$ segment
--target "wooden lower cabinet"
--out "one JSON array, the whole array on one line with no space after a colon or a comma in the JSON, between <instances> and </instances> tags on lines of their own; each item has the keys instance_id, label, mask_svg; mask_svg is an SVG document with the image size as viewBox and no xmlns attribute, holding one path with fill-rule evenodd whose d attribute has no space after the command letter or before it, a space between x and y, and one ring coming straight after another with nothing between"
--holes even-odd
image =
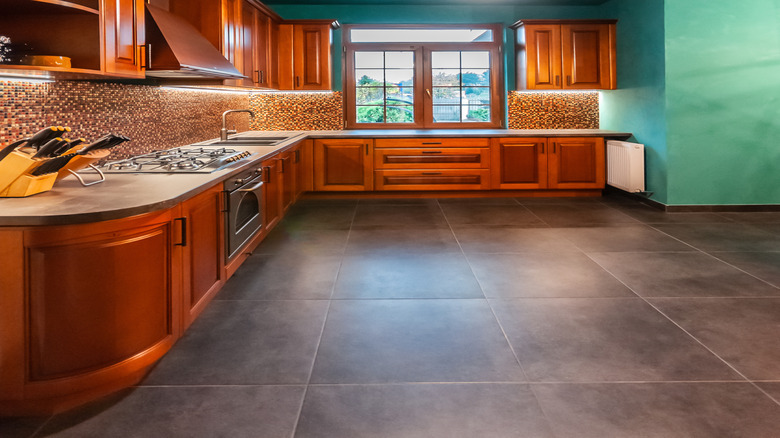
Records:
<instances>
[{"instance_id":1,"label":"wooden lower cabinet","mask_svg":"<svg viewBox=\"0 0 780 438\"><path fill-rule=\"evenodd\" d=\"M0 368L0 414L6 415L55 412L137 382L146 370L171 347L179 335L182 297L181 274L183 255L181 243L183 232L177 208L125 219L81 225L0 229L0 240L4 244L0 262L3 286L0 291L0 350L4 356ZM10 272L7 265L20 270Z\"/></svg>"},{"instance_id":2,"label":"wooden lower cabinet","mask_svg":"<svg viewBox=\"0 0 780 438\"><path fill-rule=\"evenodd\" d=\"M562 137L558 138L530 137L492 139L492 189L600 189L605 187L605 156L604 139L599 137Z\"/></svg>"},{"instance_id":3,"label":"wooden lower cabinet","mask_svg":"<svg viewBox=\"0 0 780 438\"><path fill-rule=\"evenodd\" d=\"M314 191L369 191L373 189L372 154L373 139L322 139L314 141L313 149L314 169Z\"/></svg>"},{"instance_id":4,"label":"wooden lower cabinet","mask_svg":"<svg viewBox=\"0 0 780 438\"><path fill-rule=\"evenodd\" d=\"M183 329L187 328L202 311L224 284L226 275L224 268L225 251L224 224L222 209L224 203L222 186L218 185L205 192L181 204L181 217L175 220L182 222L186 239L181 245L183 252L183 305L184 315L182 323Z\"/></svg>"},{"instance_id":5,"label":"wooden lower cabinet","mask_svg":"<svg viewBox=\"0 0 780 438\"><path fill-rule=\"evenodd\" d=\"M282 203L283 175L281 172L282 165L279 159L275 157L263 161L262 166L264 186L263 187L263 202L264 206L263 217L263 224L266 233L271 230L281 219L282 215Z\"/></svg>"},{"instance_id":6,"label":"wooden lower cabinet","mask_svg":"<svg viewBox=\"0 0 780 438\"><path fill-rule=\"evenodd\" d=\"M429 169L425 170L375 170L375 190L410 190L414 191L435 190L488 190L490 186L490 169Z\"/></svg>"}]
</instances>

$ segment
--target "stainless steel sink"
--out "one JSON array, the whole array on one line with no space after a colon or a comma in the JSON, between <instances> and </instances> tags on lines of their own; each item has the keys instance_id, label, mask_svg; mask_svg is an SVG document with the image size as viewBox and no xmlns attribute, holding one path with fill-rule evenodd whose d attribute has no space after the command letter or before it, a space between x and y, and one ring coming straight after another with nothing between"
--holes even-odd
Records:
<instances>
[{"instance_id":1,"label":"stainless steel sink","mask_svg":"<svg viewBox=\"0 0 780 438\"><path fill-rule=\"evenodd\" d=\"M267 138L262 138L252 139L242 138L230 139L223 141L218 141L210 144L210 145L225 146L273 146L283 142L286 138L277 139Z\"/></svg>"}]
</instances>

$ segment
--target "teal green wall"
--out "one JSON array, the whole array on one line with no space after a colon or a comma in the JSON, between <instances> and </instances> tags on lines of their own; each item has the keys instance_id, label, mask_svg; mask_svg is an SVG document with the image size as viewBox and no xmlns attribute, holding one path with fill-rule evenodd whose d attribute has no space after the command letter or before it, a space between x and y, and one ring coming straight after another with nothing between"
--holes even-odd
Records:
<instances>
[{"instance_id":1,"label":"teal green wall","mask_svg":"<svg viewBox=\"0 0 780 438\"><path fill-rule=\"evenodd\" d=\"M780 204L780 0L755 0L739 3L729 0L665 0L666 73L666 103L668 162L668 203L680 205L697 204Z\"/></svg>"},{"instance_id":2,"label":"teal green wall","mask_svg":"<svg viewBox=\"0 0 780 438\"><path fill-rule=\"evenodd\" d=\"M603 16L618 19L617 32L618 90L601 91L600 114L600 128L634 133L633 141L645 144L646 172L646 191L653 192L651 199L664 203L668 202L667 183L667 163L668 159L666 131L665 102L664 0L613 0L603 5Z\"/></svg>"}]
</instances>

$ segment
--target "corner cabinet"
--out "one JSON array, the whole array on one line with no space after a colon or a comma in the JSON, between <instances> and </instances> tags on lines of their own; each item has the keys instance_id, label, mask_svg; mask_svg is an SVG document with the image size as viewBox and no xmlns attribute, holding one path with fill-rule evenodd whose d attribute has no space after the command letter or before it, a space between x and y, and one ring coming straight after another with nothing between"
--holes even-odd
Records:
<instances>
[{"instance_id":1,"label":"corner cabinet","mask_svg":"<svg viewBox=\"0 0 780 438\"><path fill-rule=\"evenodd\" d=\"M47 72L54 77L65 79L99 79L103 77L132 78L144 78L143 64L145 39L144 28L144 2L140 0L11 0L3 3L3 12L0 16L0 30L16 44L25 43L32 49L32 55L47 55L64 56L71 59L70 67L20 65L0 64L2 70Z\"/></svg>"},{"instance_id":2,"label":"corner cabinet","mask_svg":"<svg viewBox=\"0 0 780 438\"><path fill-rule=\"evenodd\" d=\"M604 139L600 137L576 137L520 138L498 138L492 140L493 157L492 189L603 189L605 185L605 152Z\"/></svg>"},{"instance_id":3,"label":"corner cabinet","mask_svg":"<svg viewBox=\"0 0 780 438\"><path fill-rule=\"evenodd\" d=\"M565 90L570 89L617 89L616 58L616 20L520 20L512 26L516 30L517 89Z\"/></svg>"},{"instance_id":4,"label":"corner cabinet","mask_svg":"<svg viewBox=\"0 0 780 438\"><path fill-rule=\"evenodd\" d=\"M332 86L331 73L332 68L331 43L331 31L339 26L335 20L296 20L292 21L285 21L279 25L279 90L330 90Z\"/></svg>"}]
</instances>

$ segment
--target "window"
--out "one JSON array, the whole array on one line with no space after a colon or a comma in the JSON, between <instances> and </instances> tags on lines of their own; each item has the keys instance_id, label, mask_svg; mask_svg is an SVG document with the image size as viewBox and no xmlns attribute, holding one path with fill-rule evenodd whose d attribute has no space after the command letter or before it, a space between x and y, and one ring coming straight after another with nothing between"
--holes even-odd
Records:
<instances>
[{"instance_id":1,"label":"window","mask_svg":"<svg viewBox=\"0 0 780 438\"><path fill-rule=\"evenodd\" d=\"M477 128L500 127L502 121L500 80L501 62L500 53L501 41L496 41L496 35L501 35L501 25L467 26L415 26L389 27L353 25L345 27L345 90L348 128Z\"/></svg>"}]
</instances>

